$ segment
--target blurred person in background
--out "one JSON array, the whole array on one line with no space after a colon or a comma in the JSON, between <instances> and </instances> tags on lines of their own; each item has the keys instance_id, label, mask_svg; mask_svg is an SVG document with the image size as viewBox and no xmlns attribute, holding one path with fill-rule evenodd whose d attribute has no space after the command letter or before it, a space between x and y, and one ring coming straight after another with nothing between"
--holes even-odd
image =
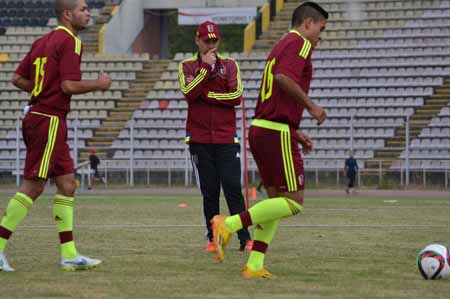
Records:
<instances>
[{"instance_id":1,"label":"blurred person in background","mask_svg":"<svg viewBox=\"0 0 450 299\"><path fill-rule=\"evenodd\" d=\"M353 193L355 192L353 188L354 188L356 176L359 168L356 160L353 155L352 151L349 152L349 156L350 157L345 160L344 172L348 179L348 185L347 183L346 193L348 194Z\"/></svg>"}]
</instances>

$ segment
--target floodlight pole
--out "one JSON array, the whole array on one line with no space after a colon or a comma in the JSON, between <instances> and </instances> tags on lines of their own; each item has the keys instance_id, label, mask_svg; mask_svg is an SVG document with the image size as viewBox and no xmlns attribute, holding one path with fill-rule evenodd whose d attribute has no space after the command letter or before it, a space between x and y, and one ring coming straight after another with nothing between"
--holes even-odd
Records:
<instances>
[{"instance_id":1,"label":"floodlight pole","mask_svg":"<svg viewBox=\"0 0 450 299\"><path fill-rule=\"evenodd\" d=\"M405 187L406 189L409 185L410 175L410 163L409 158L410 160L409 153L409 115L406 116L405 133Z\"/></svg>"},{"instance_id":2,"label":"floodlight pole","mask_svg":"<svg viewBox=\"0 0 450 299\"><path fill-rule=\"evenodd\" d=\"M189 184L188 167L188 163L189 157L188 147L186 143L185 146L184 154L185 166L185 186L187 187Z\"/></svg>"},{"instance_id":3,"label":"floodlight pole","mask_svg":"<svg viewBox=\"0 0 450 299\"><path fill-rule=\"evenodd\" d=\"M130 123L130 166L130 173L129 182L130 186L134 186L134 143L134 117L132 117Z\"/></svg>"},{"instance_id":4,"label":"floodlight pole","mask_svg":"<svg viewBox=\"0 0 450 299\"><path fill-rule=\"evenodd\" d=\"M74 164L74 168L77 169L78 163L78 147L77 143L78 137L78 111L75 112L74 127L74 134L73 138L74 142L73 150Z\"/></svg>"},{"instance_id":5,"label":"floodlight pole","mask_svg":"<svg viewBox=\"0 0 450 299\"><path fill-rule=\"evenodd\" d=\"M17 117L16 126L16 186L19 187L20 185L20 119L21 118Z\"/></svg>"},{"instance_id":6,"label":"floodlight pole","mask_svg":"<svg viewBox=\"0 0 450 299\"><path fill-rule=\"evenodd\" d=\"M242 137L243 143L242 141L243 150L244 174L245 191L246 207L247 209L250 208L249 203L249 192L248 171L248 166L247 147L247 143L246 116L246 112L245 99L246 98L242 97Z\"/></svg>"},{"instance_id":7,"label":"floodlight pole","mask_svg":"<svg viewBox=\"0 0 450 299\"><path fill-rule=\"evenodd\" d=\"M353 153L354 145L353 146L354 142L354 130L353 125L354 115L352 114L350 118L350 149L351 153Z\"/></svg>"}]
</instances>

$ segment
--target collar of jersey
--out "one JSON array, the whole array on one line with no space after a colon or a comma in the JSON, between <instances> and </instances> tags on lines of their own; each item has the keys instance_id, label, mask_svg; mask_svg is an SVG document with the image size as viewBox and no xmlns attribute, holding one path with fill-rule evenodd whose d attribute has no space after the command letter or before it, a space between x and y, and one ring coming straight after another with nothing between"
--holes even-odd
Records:
<instances>
[{"instance_id":1,"label":"collar of jersey","mask_svg":"<svg viewBox=\"0 0 450 299\"><path fill-rule=\"evenodd\" d=\"M310 41L308 39L304 37L301 33L294 29L292 29L288 32L290 33L294 33L296 34L305 40L306 40Z\"/></svg>"},{"instance_id":2,"label":"collar of jersey","mask_svg":"<svg viewBox=\"0 0 450 299\"><path fill-rule=\"evenodd\" d=\"M56 27L55 30L60 30L60 29L65 31L70 35L75 38L77 38L67 27L60 25Z\"/></svg>"}]
</instances>

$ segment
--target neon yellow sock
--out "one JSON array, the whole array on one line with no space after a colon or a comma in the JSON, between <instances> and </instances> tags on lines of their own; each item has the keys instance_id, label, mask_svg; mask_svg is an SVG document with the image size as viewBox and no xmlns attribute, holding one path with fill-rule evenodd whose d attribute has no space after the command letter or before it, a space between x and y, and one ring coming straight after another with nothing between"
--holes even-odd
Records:
<instances>
[{"instance_id":1,"label":"neon yellow sock","mask_svg":"<svg viewBox=\"0 0 450 299\"><path fill-rule=\"evenodd\" d=\"M247 263L247 267L251 270L260 270L264 268L264 263L265 253L268 247L271 243L275 234L280 220L274 220L274 221L266 223L256 225L254 232L254 244Z\"/></svg>"},{"instance_id":2,"label":"neon yellow sock","mask_svg":"<svg viewBox=\"0 0 450 299\"><path fill-rule=\"evenodd\" d=\"M251 224L258 224L265 223L295 215L301 212L303 208L300 204L288 198L284 197L277 197L275 198L270 198L260 202L253 206L248 210L251 220ZM242 219L240 215L234 215L226 218L225 223L227 227L231 232L235 232L243 228Z\"/></svg>"},{"instance_id":3,"label":"neon yellow sock","mask_svg":"<svg viewBox=\"0 0 450 299\"><path fill-rule=\"evenodd\" d=\"M73 204L74 198L57 194L55 198L53 210L53 216L56 222L61 244L60 248L62 257L69 259L73 258L77 255L77 251L73 239L72 230L73 232Z\"/></svg>"},{"instance_id":4,"label":"neon yellow sock","mask_svg":"<svg viewBox=\"0 0 450 299\"><path fill-rule=\"evenodd\" d=\"M23 193L17 192L12 198L9 203L6 209L6 212L0 224L1 228L0 245L0 251L4 250L8 241L10 235L15 231L17 226L21 223L26 216L33 203L33 201L30 197Z\"/></svg>"}]
</instances>

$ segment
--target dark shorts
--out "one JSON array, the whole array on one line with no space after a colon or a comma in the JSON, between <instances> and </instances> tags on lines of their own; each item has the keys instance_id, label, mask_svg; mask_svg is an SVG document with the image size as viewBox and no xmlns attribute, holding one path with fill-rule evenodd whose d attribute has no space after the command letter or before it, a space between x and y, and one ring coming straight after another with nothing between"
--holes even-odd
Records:
<instances>
[{"instance_id":1,"label":"dark shorts","mask_svg":"<svg viewBox=\"0 0 450 299\"><path fill-rule=\"evenodd\" d=\"M279 192L294 192L304 189L304 173L303 162L298 144L296 138L291 138L290 127L286 124L278 123L262 120L253 120L249 133L249 142L250 148L258 168L262 181L266 187L276 187Z\"/></svg>"},{"instance_id":2,"label":"dark shorts","mask_svg":"<svg viewBox=\"0 0 450 299\"><path fill-rule=\"evenodd\" d=\"M25 179L32 179L37 178L46 179L72 173L74 172L74 166L73 161L70 155L70 150L67 144L67 125L65 119L53 115L36 112L28 112L23 120L23 136L26 147L26 156L24 172Z\"/></svg>"}]
</instances>

